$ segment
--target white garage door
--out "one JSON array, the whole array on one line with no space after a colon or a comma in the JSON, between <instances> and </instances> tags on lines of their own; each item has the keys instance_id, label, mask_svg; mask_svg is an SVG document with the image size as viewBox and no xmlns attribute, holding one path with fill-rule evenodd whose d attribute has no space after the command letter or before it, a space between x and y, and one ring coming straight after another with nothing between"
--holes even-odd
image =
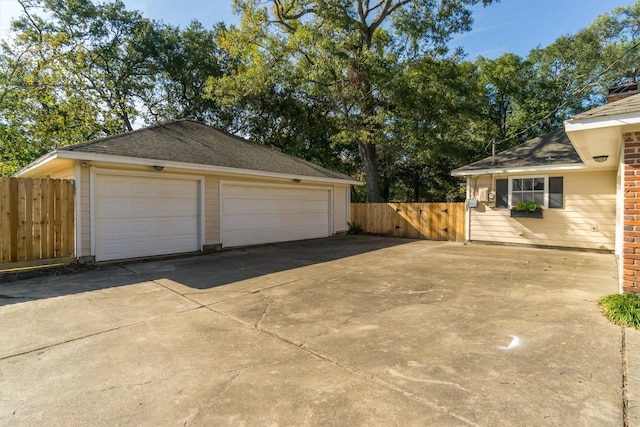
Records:
<instances>
[{"instance_id":1,"label":"white garage door","mask_svg":"<svg viewBox=\"0 0 640 427\"><path fill-rule=\"evenodd\" d=\"M95 189L96 260L101 261L186 252L199 250L199 197L199 181L190 179L178 179L102 174L97 174Z\"/></svg>"},{"instance_id":2,"label":"white garage door","mask_svg":"<svg viewBox=\"0 0 640 427\"><path fill-rule=\"evenodd\" d=\"M329 190L323 189L258 186L239 184L224 184L222 188L222 245L228 247L326 237L330 235L330 208Z\"/></svg>"}]
</instances>

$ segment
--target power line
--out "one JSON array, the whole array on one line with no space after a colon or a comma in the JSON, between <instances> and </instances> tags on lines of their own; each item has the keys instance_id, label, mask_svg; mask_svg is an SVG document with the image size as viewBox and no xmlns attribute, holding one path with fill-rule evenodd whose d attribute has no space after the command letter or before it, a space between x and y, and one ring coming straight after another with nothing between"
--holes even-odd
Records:
<instances>
[{"instance_id":1,"label":"power line","mask_svg":"<svg viewBox=\"0 0 640 427\"><path fill-rule=\"evenodd\" d=\"M496 146L502 143L521 136L523 135L545 120L551 117L564 107L586 89L595 85L596 81L608 72L632 51L640 46L640 40L638 40L606 68L583 86L572 93L569 96L563 103L547 114L523 130L515 134L497 142L491 142L491 144Z\"/></svg>"}]
</instances>

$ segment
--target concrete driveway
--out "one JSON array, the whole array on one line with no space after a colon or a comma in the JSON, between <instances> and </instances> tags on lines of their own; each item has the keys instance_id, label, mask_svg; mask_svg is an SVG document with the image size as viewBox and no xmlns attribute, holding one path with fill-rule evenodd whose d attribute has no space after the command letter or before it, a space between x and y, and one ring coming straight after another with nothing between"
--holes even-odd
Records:
<instances>
[{"instance_id":1,"label":"concrete driveway","mask_svg":"<svg viewBox=\"0 0 640 427\"><path fill-rule=\"evenodd\" d=\"M76 274L19 281L0 285L0 425L352 425L482 425L542 425L621 426L623 418L623 400L634 396L621 387L626 362L621 355L624 330L608 323L600 314L596 302L600 296L618 291L614 255L357 236L267 246L187 258L113 266Z\"/></svg>"}]
</instances>

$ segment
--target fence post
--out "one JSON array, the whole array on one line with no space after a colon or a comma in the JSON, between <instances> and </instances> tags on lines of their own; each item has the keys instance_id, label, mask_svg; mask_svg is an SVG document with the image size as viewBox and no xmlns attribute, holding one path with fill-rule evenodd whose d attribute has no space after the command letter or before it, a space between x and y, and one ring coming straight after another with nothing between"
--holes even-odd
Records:
<instances>
[{"instance_id":1,"label":"fence post","mask_svg":"<svg viewBox=\"0 0 640 427\"><path fill-rule=\"evenodd\" d=\"M11 213L10 182L10 178L1 177L0 180L0 262L9 262L11 259L11 250L12 246L11 233L12 230L11 225Z\"/></svg>"}]
</instances>

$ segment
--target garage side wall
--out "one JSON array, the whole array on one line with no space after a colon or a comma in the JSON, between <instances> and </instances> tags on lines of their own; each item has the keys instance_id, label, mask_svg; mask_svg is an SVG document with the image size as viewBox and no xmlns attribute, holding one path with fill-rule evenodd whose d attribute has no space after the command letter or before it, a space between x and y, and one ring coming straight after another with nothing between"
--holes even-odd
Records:
<instances>
[{"instance_id":1,"label":"garage side wall","mask_svg":"<svg viewBox=\"0 0 640 427\"><path fill-rule=\"evenodd\" d=\"M81 253L77 255L80 257L88 257L92 256L91 249L91 236L92 232L91 227L91 199L90 192L91 188L90 181L90 169L86 167L80 167L80 224L76 224L81 228L81 246Z\"/></svg>"},{"instance_id":2,"label":"garage side wall","mask_svg":"<svg viewBox=\"0 0 640 427\"><path fill-rule=\"evenodd\" d=\"M348 186L335 186L333 194L333 219L334 233L342 233L347 231L350 212L350 192Z\"/></svg>"},{"instance_id":3,"label":"garage side wall","mask_svg":"<svg viewBox=\"0 0 640 427\"><path fill-rule=\"evenodd\" d=\"M220 238L220 222L219 187L219 178L210 175L205 177L205 193L204 197L205 213L204 230L205 228L204 245L218 245L221 243Z\"/></svg>"},{"instance_id":4,"label":"garage side wall","mask_svg":"<svg viewBox=\"0 0 640 427\"><path fill-rule=\"evenodd\" d=\"M76 257L83 258L91 258L91 234L90 189L90 168L80 166L80 161L75 165L71 165L55 170L48 174L52 179L74 179L76 182L76 194L80 194L80 197L77 201L77 207L76 214L80 214L76 218L75 225L77 229L75 234L77 241L76 246L77 252Z\"/></svg>"},{"instance_id":5,"label":"garage side wall","mask_svg":"<svg viewBox=\"0 0 640 427\"><path fill-rule=\"evenodd\" d=\"M469 212L470 216L469 239L473 241L479 241L605 250L613 251L615 247L616 223L616 171L605 171L601 172L573 172L553 173L548 176L563 176L563 208L543 210L543 218L510 218L510 210L506 208L497 208L489 202L480 200L477 208L471 208ZM484 175L470 181L470 198L479 198L495 189L495 180L528 175Z\"/></svg>"},{"instance_id":6,"label":"garage side wall","mask_svg":"<svg viewBox=\"0 0 640 427\"><path fill-rule=\"evenodd\" d=\"M75 171L74 166L70 166L52 172L49 174L52 179L75 179Z\"/></svg>"}]
</instances>

